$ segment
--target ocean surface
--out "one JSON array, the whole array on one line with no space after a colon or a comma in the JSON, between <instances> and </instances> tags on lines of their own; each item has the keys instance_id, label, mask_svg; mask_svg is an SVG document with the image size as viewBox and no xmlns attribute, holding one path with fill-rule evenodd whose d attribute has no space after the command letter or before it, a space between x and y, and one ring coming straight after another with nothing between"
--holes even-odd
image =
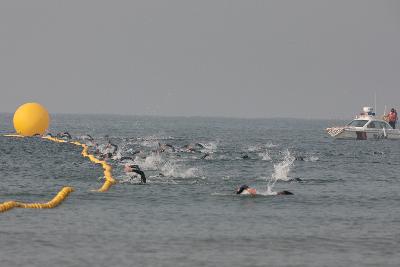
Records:
<instances>
[{"instance_id":1,"label":"ocean surface","mask_svg":"<svg viewBox=\"0 0 400 267\"><path fill-rule=\"evenodd\" d=\"M103 184L103 172L101 167L80 156L81 148L70 144L60 144L38 138L22 138L0 137L0 202L11 200L30 202L47 202L65 185L73 186L76 190L58 208L45 210L23 209L16 208L0 214L0 266L217 266L400 266L400 142L388 140L347 141L331 139L323 130L327 127L344 122L337 121L278 119L176 118L105 115L53 115L50 133L67 131L77 140L82 140L86 134L91 134L101 149L109 141L118 146L118 151L110 162L113 166L113 176L121 182L105 193L91 192ZM119 159L130 155L146 174L148 182L145 186L138 183L138 179L129 177L122 171L126 162ZM13 133L11 114L0 114L0 134ZM246 184L256 188L259 193L256 197L235 195L236 187ZM153 152L159 148L159 143L173 145L175 152L168 147L164 152ZM200 143L194 152L185 151L185 145ZM291 191L295 195L272 195L281 190Z\"/></svg>"}]
</instances>

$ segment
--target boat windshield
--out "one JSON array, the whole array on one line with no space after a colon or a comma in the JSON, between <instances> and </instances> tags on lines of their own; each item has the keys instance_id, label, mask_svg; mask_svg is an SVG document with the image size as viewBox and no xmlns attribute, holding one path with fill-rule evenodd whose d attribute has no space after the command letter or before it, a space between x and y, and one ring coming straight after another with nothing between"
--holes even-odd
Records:
<instances>
[{"instance_id":1,"label":"boat windshield","mask_svg":"<svg viewBox=\"0 0 400 267\"><path fill-rule=\"evenodd\" d=\"M386 122L380 121L371 121L367 126L367 128L375 128L380 129L384 128L388 129L391 128L390 125L389 126Z\"/></svg>"},{"instance_id":2,"label":"boat windshield","mask_svg":"<svg viewBox=\"0 0 400 267\"><path fill-rule=\"evenodd\" d=\"M362 127L369 121L367 120L354 120L348 124L346 125L349 126L358 127Z\"/></svg>"}]
</instances>

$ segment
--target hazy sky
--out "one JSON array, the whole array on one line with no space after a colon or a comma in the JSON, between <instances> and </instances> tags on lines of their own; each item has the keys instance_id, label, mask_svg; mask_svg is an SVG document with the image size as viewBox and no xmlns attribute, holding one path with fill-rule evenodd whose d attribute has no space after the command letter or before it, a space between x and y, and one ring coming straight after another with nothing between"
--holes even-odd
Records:
<instances>
[{"instance_id":1,"label":"hazy sky","mask_svg":"<svg viewBox=\"0 0 400 267\"><path fill-rule=\"evenodd\" d=\"M53 113L94 113L203 116L333 118L350 118L365 105L372 105L376 91L379 114L383 112L384 105L400 107L400 1L332 0L221 1L217 0L103 1L37 1L1 0L0 5L0 112L13 112L21 104L28 101L36 101L43 104Z\"/></svg>"}]
</instances>

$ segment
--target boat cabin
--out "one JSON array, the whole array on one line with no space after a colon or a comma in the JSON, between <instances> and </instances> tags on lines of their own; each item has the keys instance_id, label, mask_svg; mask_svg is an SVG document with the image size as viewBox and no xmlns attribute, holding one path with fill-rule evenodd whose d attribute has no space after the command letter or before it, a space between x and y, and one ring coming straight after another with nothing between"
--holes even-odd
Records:
<instances>
[{"instance_id":1,"label":"boat cabin","mask_svg":"<svg viewBox=\"0 0 400 267\"><path fill-rule=\"evenodd\" d=\"M371 119L355 119L346 125L346 126L351 127L363 127L371 129L392 129L392 128L386 121Z\"/></svg>"}]
</instances>

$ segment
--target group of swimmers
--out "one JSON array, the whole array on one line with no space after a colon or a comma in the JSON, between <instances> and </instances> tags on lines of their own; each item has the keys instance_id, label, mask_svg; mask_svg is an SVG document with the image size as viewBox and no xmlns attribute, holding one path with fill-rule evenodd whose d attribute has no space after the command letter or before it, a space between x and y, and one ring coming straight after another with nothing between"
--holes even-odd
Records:
<instances>
[{"instance_id":1,"label":"group of swimmers","mask_svg":"<svg viewBox=\"0 0 400 267\"><path fill-rule=\"evenodd\" d=\"M119 159L116 157L119 149L117 144L113 144L108 138L108 140L106 145L99 145L95 142L93 137L88 134L80 137L85 141L86 145L87 145L93 150L93 154L99 159L104 160ZM124 169L125 173L130 176L139 176L141 183L146 183L146 177L144 173L138 165L132 164L125 164ZM70 140L73 138L69 132L62 132L55 135L48 133L46 136L58 138L64 140ZM121 157L119 161L129 160L133 161L132 157Z\"/></svg>"},{"instance_id":2,"label":"group of swimmers","mask_svg":"<svg viewBox=\"0 0 400 267\"><path fill-rule=\"evenodd\" d=\"M124 171L130 178L139 177L140 179L140 183L145 184L147 181L145 173L140 168L138 164L133 164L134 160L131 156L116 157L119 149L118 145L112 143L107 135L107 144L103 145L98 145L95 141L93 137L88 134L80 138L86 141L87 145L93 150L93 154L98 158L102 160L117 160L121 162L129 161L124 166ZM199 143L188 144L178 148L170 144L158 142L158 147L151 152L157 153L161 153L169 151L174 152L178 151L191 153L200 152L206 147ZM236 194L241 195L247 195L254 196L258 193L256 188L252 188L245 184L237 188ZM54 136L48 132L47 136L59 138L65 140L71 140L72 138L71 134L67 132L61 132ZM275 193L275 195L293 195L292 192L284 190ZM130 153L133 155L138 155L142 153L141 149ZM206 153L199 159L205 159L210 156L210 153ZM249 159L249 155L245 154L240 158L245 159ZM296 160L305 160L301 158L296 158ZM301 179L296 178L296 182Z\"/></svg>"},{"instance_id":3,"label":"group of swimmers","mask_svg":"<svg viewBox=\"0 0 400 267\"><path fill-rule=\"evenodd\" d=\"M124 172L131 178L140 177L140 183L145 184L147 181L145 173L140 169L139 165L133 164L134 160L132 157L128 156L119 157L117 156L119 149L118 145L111 142L108 136L104 136L108 139L107 144L103 145L98 145L94 139L91 135L87 134L88 135L81 136L80 139L84 140L87 146L88 145L92 151L93 149L93 153L98 159L105 160L117 160L120 162L127 162L124 166ZM179 148L167 143L162 143L158 142L158 145L156 149L152 150L152 152L157 154L167 152L176 152L176 151L193 153L198 152L205 148L203 144L197 143L184 145L183 147ZM49 133L45 136L60 138L58 139L69 140L73 139L69 132L62 132L55 135ZM140 156L144 151L138 150L131 153L132 156ZM210 153L205 153L200 159L204 159L210 156ZM163 176L161 172L159 176Z\"/></svg>"}]
</instances>

